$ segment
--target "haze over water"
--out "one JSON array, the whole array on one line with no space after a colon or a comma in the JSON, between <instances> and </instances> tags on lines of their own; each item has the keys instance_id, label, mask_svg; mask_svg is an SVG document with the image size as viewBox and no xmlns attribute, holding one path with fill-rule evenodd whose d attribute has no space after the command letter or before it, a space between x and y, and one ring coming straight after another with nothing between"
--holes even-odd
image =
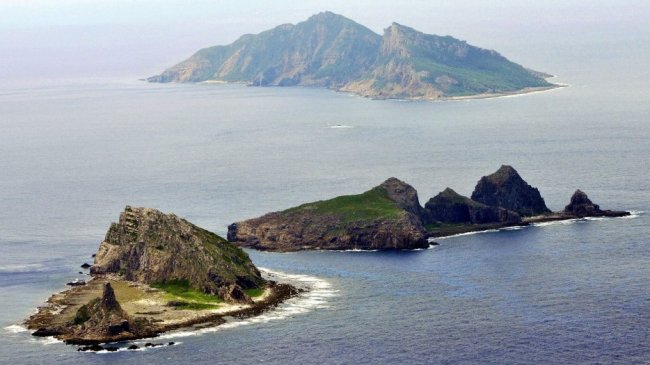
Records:
<instances>
[{"instance_id":1,"label":"haze over water","mask_svg":"<svg viewBox=\"0 0 650 365\"><path fill-rule=\"evenodd\" d=\"M644 2L603 2L588 8L580 2L487 5L470 1L446 5L415 2L411 7L338 2L287 7L283 2L267 10L257 4L229 5L217 10L202 2L190 11L172 5L142 16L119 16L126 5L63 3L63 9L80 9L66 16L35 1L34 19L16 1L0 6L14 20L2 23L2 46L0 97L0 328L0 363L98 362L159 363L379 363L649 363L648 332L650 325L650 250L648 246L650 199L648 176L650 96L648 81L650 27L641 16L650 10ZM174 337L177 347L111 354L80 354L72 347L33 338L16 326L51 294L62 289L96 250L106 230L125 205L147 206L174 213L223 236L229 223L309 201L365 191L393 175L416 187L422 203L448 186L468 196L479 178L505 164L512 164L529 183L539 188L550 209L561 210L578 187L604 208L639 211L634 218L584 221L448 238L434 249L412 252L311 252L279 254L248 251L256 265L276 271L304 275L326 290L289 308L290 315L188 337ZM324 90L296 88L253 88L235 85L159 85L137 81L179 61L201 47L230 42L244 32L258 32L284 22L297 22L320 10L333 10L379 32L393 20L429 33L451 34L472 44L495 49L517 63L553 74L569 88L516 97L452 102L374 101ZM96 29L85 38L76 30ZM51 31L35 27L40 18ZM173 25L163 32L163 19Z\"/></svg>"}]
</instances>

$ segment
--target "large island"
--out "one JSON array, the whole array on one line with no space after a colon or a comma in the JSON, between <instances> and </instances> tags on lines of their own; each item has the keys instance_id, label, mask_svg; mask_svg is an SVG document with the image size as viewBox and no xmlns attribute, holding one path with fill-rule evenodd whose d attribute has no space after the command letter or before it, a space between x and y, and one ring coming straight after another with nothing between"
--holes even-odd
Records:
<instances>
[{"instance_id":1,"label":"large island","mask_svg":"<svg viewBox=\"0 0 650 365\"><path fill-rule=\"evenodd\" d=\"M560 86L545 81L550 75L530 70L510 61L495 51L479 48L450 36L429 35L393 22L381 35L345 17L329 12L323 12L297 24L285 24L261 33L243 35L232 44L209 47L200 50L186 60L147 80L151 82L183 82L242 83L253 86L301 86L322 87L377 99L444 99L489 97L545 90Z\"/></svg>"}]
</instances>

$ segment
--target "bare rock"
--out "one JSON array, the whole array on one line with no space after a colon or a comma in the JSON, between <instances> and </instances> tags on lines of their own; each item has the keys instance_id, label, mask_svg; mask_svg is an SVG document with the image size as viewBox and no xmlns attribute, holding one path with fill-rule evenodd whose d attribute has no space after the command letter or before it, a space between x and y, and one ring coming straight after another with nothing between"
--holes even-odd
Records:
<instances>
[{"instance_id":1,"label":"bare rock","mask_svg":"<svg viewBox=\"0 0 650 365\"><path fill-rule=\"evenodd\" d=\"M442 192L432 198L425 204L425 208L429 222L437 222L459 224L457 223L472 224L503 223L513 224L521 222L521 217L516 212L499 207L493 207L472 200L457 193L452 188L447 188Z\"/></svg>"},{"instance_id":2,"label":"bare rock","mask_svg":"<svg viewBox=\"0 0 650 365\"><path fill-rule=\"evenodd\" d=\"M593 203L584 192L579 189L571 196L570 203L564 208L564 213L577 217L600 217L604 216L611 217L625 216L631 214L628 212L621 211L601 210L599 205Z\"/></svg>"},{"instance_id":3,"label":"bare rock","mask_svg":"<svg viewBox=\"0 0 650 365\"><path fill-rule=\"evenodd\" d=\"M546 206L544 200L541 196L538 189L531 186L522 179L515 169L507 165L502 165L496 172L490 175L482 177L477 184L472 194L471 199L489 206L500 207L517 212L521 216L533 216L542 214L546 214L551 212Z\"/></svg>"},{"instance_id":4,"label":"bare rock","mask_svg":"<svg viewBox=\"0 0 650 365\"><path fill-rule=\"evenodd\" d=\"M172 214L164 214L151 208L134 208L127 206L120 216L119 222L112 224L99 248L94 264L91 268L91 274L100 274L113 273L121 275L127 280L150 284L164 283L170 280L186 280L191 288L213 295L219 293L220 289L235 284L244 289L262 287L265 282L258 270L244 251L217 235L194 225Z\"/></svg>"}]
</instances>

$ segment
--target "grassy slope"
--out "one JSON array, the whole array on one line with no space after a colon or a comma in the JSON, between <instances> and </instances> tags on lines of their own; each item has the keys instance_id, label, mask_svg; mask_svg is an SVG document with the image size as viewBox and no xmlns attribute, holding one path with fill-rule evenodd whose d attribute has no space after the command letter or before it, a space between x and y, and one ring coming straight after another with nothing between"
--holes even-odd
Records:
<instances>
[{"instance_id":1,"label":"grassy slope","mask_svg":"<svg viewBox=\"0 0 650 365\"><path fill-rule=\"evenodd\" d=\"M368 221L382 218L389 219L395 219L399 218L404 214L404 210L399 207L391 200L387 196L385 191L380 188L374 188L364 193L356 195L341 196L328 200L305 204L288 210L287 212L306 211L312 211L318 214L327 214L339 216L342 222L346 223L360 221Z\"/></svg>"},{"instance_id":2,"label":"grassy slope","mask_svg":"<svg viewBox=\"0 0 650 365\"><path fill-rule=\"evenodd\" d=\"M165 291L167 294L167 299L171 301L176 301L185 303L175 307L179 309L191 309L198 310L219 308L217 304L224 302L219 296L206 294L191 288L187 280L173 280L163 283L151 284L152 287Z\"/></svg>"}]
</instances>

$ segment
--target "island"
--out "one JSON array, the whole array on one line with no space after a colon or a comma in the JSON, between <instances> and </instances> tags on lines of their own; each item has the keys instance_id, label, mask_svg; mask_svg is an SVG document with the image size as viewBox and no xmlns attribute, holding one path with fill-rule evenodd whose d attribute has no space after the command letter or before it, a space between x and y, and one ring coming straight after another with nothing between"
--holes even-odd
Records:
<instances>
[{"instance_id":1,"label":"island","mask_svg":"<svg viewBox=\"0 0 650 365\"><path fill-rule=\"evenodd\" d=\"M453 37L426 34L394 22L381 35L343 16L323 11L298 24L284 24L261 33L244 35L231 44L203 48L185 60L157 75L147 78L149 82L176 82L241 83L253 86L299 86L320 87L376 99L421 99L436 100L492 97L546 90L562 86L547 82L550 75L528 69L507 59L495 51L479 48Z\"/></svg>"},{"instance_id":2,"label":"island","mask_svg":"<svg viewBox=\"0 0 650 365\"><path fill-rule=\"evenodd\" d=\"M253 264L245 252L221 237L172 214L165 214L154 209L127 206L120 216L118 222L111 225L95 256L94 264L90 266L91 280L54 295L26 321L26 325L37 336L53 336L70 344L87 345L81 349L102 350L101 343L131 340L152 337L169 330L195 326L218 325L225 322L224 317L245 317L259 314L298 293L298 289L290 285L267 280Z\"/></svg>"},{"instance_id":3,"label":"island","mask_svg":"<svg viewBox=\"0 0 650 365\"><path fill-rule=\"evenodd\" d=\"M631 214L625 211L602 210L580 190L576 191L563 211L553 212L548 208L538 189L528 184L513 167L504 164L494 173L483 177L479 180L470 198L461 195L448 187L431 199L422 207L419 202L417 191L410 185L396 178L390 178L378 186L362 194L336 197L332 199L305 204L282 211L269 213L260 217L233 223L228 228L227 239L240 246L269 251L334 250L418 249L429 247L433 238L469 232L528 225L543 222L591 217L621 217Z\"/></svg>"}]
</instances>

